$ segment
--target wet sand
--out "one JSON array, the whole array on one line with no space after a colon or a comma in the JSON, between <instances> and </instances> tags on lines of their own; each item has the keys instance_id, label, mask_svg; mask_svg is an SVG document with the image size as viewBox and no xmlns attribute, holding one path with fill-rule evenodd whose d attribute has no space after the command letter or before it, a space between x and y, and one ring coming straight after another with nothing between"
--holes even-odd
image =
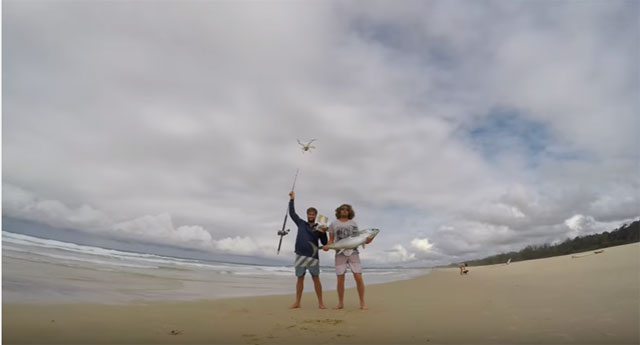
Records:
<instances>
[{"instance_id":1,"label":"wet sand","mask_svg":"<svg viewBox=\"0 0 640 345\"><path fill-rule=\"evenodd\" d=\"M123 305L79 304L42 305L30 304L3 304L3 343L84 344L88 343L131 344L200 343L217 344L420 344L453 343L491 344L495 343L582 344L639 344L640 338L640 243L608 248L598 255L591 252L551 258L491 266L471 267L468 275L460 276L457 268L434 269L430 274L409 280L367 286L366 299L369 310L360 310L356 290L346 290L344 310L330 310L337 302L336 291L324 292L326 310L318 310L315 293L304 293L301 309L289 310L294 296L269 296L190 302L129 304ZM308 276L305 284L313 284Z\"/></svg>"}]
</instances>

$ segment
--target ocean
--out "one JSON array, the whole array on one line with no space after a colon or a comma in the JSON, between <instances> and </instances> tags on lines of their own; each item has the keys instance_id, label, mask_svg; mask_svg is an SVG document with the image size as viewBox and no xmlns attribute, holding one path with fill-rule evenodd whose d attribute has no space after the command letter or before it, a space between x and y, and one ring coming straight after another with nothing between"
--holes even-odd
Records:
<instances>
[{"instance_id":1,"label":"ocean","mask_svg":"<svg viewBox=\"0 0 640 345\"><path fill-rule=\"evenodd\" d=\"M102 303L109 304L142 303L152 301L181 301L295 293L295 279L293 266L267 266L178 258L151 254L128 252L76 244L2 231L2 302L7 303ZM362 273L367 285L407 279L428 273L429 269L401 268L364 268ZM321 279L324 292L335 290L336 278L332 267L321 267ZM308 276L305 280L305 291L313 291L313 282ZM356 286L349 273L345 283L347 288Z\"/></svg>"}]
</instances>

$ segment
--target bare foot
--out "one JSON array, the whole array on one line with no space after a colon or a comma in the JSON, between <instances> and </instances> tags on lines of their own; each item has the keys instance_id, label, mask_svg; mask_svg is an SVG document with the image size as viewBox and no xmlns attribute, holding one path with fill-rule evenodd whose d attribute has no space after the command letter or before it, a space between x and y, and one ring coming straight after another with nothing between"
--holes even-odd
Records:
<instances>
[{"instance_id":1,"label":"bare foot","mask_svg":"<svg viewBox=\"0 0 640 345\"><path fill-rule=\"evenodd\" d=\"M365 305L361 305L360 308L362 310L368 310L368 307Z\"/></svg>"},{"instance_id":2,"label":"bare foot","mask_svg":"<svg viewBox=\"0 0 640 345\"><path fill-rule=\"evenodd\" d=\"M323 304L319 304L319 309L326 309L326 306Z\"/></svg>"},{"instance_id":3,"label":"bare foot","mask_svg":"<svg viewBox=\"0 0 640 345\"><path fill-rule=\"evenodd\" d=\"M289 309L293 309L300 308L300 303L295 303L289 307Z\"/></svg>"},{"instance_id":4,"label":"bare foot","mask_svg":"<svg viewBox=\"0 0 640 345\"><path fill-rule=\"evenodd\" d=\"M343 309L343 305L341 304L340 304L336 306L331 309L337 310L342 309Z\"/></svg>"}]
</instances>

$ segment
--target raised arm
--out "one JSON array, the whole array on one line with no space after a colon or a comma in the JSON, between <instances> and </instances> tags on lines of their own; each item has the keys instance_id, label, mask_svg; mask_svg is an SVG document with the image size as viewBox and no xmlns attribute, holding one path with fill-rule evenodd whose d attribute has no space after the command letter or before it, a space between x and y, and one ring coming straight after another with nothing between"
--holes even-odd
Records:
<instances>
[{"instance_id":1,"label":"raised arm","mask_svg":"<svg viewBox=\"0 0 640 345\"><path fill-rule=\"evenodd\" d=\"M294 202L295 195L294 192L290 192L289 194L290 198L289 207L289 215L296 225L299 225L302 220L301 219L296 213L295 211Z\"/></svg>"}]
</instances>

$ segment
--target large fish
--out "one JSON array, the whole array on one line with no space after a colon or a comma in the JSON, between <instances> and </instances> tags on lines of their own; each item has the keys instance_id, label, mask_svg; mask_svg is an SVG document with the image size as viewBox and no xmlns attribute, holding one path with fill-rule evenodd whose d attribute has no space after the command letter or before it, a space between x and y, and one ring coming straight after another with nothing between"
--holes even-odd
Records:
<instances>
[{"instance_id":1,"label":"large fish","mask_svg":"<svg viewBox=\"0 0 640 345\"><path fill-rule=\"evenodd\" d=\"M363 249L367 238L375 239L380 230L375 228L369 229L363 229L358 231L351 236L344 238L329 245L328 246L329 249L333 249L338 251L338 254L342 253L347 250L354 249L362 245ZM312 244L314 248L314 255L318 248Z\"/></svg>"}]
</instances>

